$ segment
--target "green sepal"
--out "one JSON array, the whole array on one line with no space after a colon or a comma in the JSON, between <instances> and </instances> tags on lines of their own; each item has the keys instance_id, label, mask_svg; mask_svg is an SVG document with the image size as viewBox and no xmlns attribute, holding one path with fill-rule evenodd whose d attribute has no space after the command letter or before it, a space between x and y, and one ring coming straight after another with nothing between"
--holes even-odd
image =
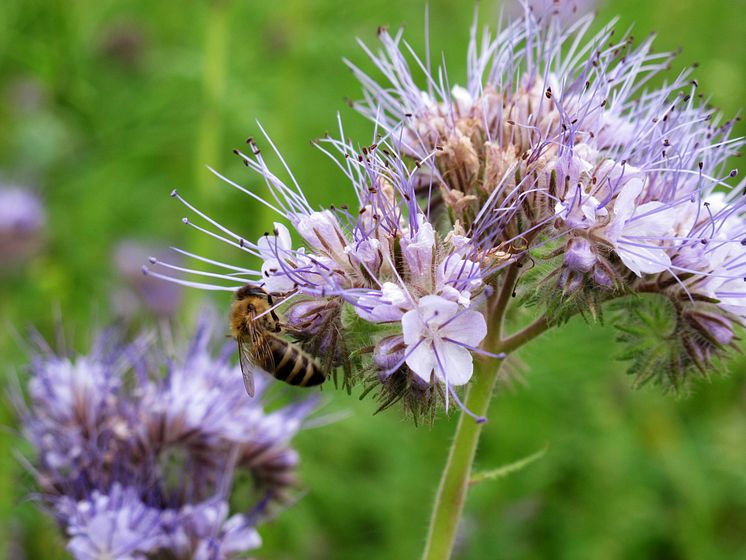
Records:
<instances>
[{"instance_id":1,"label":"green sepal","mask_svg":"<svg viewBox=\"0 0 746 560\"><path fill-rule=\"evenodd\" d=\"M719 312L712 304L701 302L675 302L663 294L639 294L622 298L607 306L612 316L611 322L617 331L617 341L622 347L615 358L629 363L627 373L634 376L634 387L641 387L651 382L667 390L680 391L688 389L692 377L709 377L710 373L723 373L722 357L729 349L706 336L686 320L684 310L700 309L709 312Z\"/></svg>"}]
</instances>

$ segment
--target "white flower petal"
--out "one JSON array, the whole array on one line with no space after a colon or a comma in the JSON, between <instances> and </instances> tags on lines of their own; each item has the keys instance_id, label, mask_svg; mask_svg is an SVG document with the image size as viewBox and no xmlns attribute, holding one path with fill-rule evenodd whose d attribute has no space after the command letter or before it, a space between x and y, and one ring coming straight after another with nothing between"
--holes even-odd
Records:
<instances>
[{"instance_id":1,"label":"white flower petal","mask_svg":"<svg viewBox=\"0 0 746 560\"><path fill-rule=\"evenodd\" d=\"M406 346L413 346L424 337L424 334L427 329L420 317L419 311L415 309L409 311L402 316L402 333Z\"/></svg>"},{"instance_id":2,"label":"white flower petal","mask_svg":"<svg viewBox=\"0 0 746 560\"><path fill-rule=\"evenodd\" d=\"M286 249L291 249L291 238L289 229L282 223L274 222L274 230L276 233L277 238L279 247Z\"/></svg>"},{"instance_id":3,"label":"white flower petal","mask_svg":"<svg viewBox=\"0 0 746 560\"><path fill-rule=\"evenodd\" d=\"M273 259L292 248L290 233L287 227L279 222L274 222L274 230L278 235L264 235L259 238L257 242L257 246L263 259Z\"/></svg>"},{"instance_id":4,"label":"white flower petal","mask_svg":"<svg viewBox=\"0 0 746 560\"><path fill-rule=\"evenodd\" d=\"M727 311L738 315L742 317L746 316L746 283L740 276L739 278L729 279L722 283L713 290L713 296L720 300L718 305Z\"/></svg>"},{"instance_id":5,"label":"white flower petal","mask_svg":"<svg viewBox=\"0 0 746 560\"><path fill-rule=\"evenodd\" d=\"M427 295L420 299L418 303L418 309L422 321L428 326L433 329L441 325L452 317L458 312L459 308L458 303L446 299L437 295Z\"/></svg>"},{"instance_id":6,"label":"white flower petal","mask_svg":"<svg viewBox=\"0 0 746 560\"><path fill-rule=\"evenodd\" d=\"M461 303L462 296L460 292L456 289L450 286L446 286L439 290L438 295L450 301Z\"/></svg>"},{"instance_id":7,"label":"white flower petal","mask_svg":"<svg viewBox=\"0 0 746 560\"><path fill-rule=\"evenodd\" d=\"M360 317L371 322L378 323L397 321L401 319L406 310L412 307L411 300L407 293L399 286L390 282L384 283L380 292L375 292L362 297L358 300L359 306L355 309Z\"/></svg>"},{"instance_id":8,"label":"white flower petal","mask_svg":"<svg viewBox=\"0 0 746 560\"><path fill-rule=\"evenodd\" d=\"M638 276L640 276L644 273L651 274L662 272L670 268L671 264L670 258L664 250L659 248L620 245L617 248L617 253L624 264Z\"/></svg>"},{"instance_id":9,"label":"white flower petal","mask_svg":"<svg viewBox=\"0 0 746 560\"><path fill-rule=\"evenodd\" d=\"M473 371L473 361L472 356L469 350L456 344L444 341L435 344L435 350L439 359L437 362L436 375L443 381L455 386L462 385L468 382L472 375ZM445 373L441 370L441 366L445 369Z\"/></svg>"},{"instance_id":10,"label":"white flower petal","mask_svg":"<svg viewBox=\"0 0 746 560\"><path fill-rule=\"evenodd\" d=\"M446 239L446 242L450 243L453 248L455 254L462 254L464 251L469 249L470 247L471 238L451 232Z\"/></svg>"},{"instance_id":11,"label":"white flower petal","mask_svg":"<svg viewBox=\"0 0 746 560\"><path fill-rule=\"evenodd\" d=\"M627 182L617 195L614 205L614 216L606 231L606 236L613 244L617 241L621 234L625 224L635 211L635 201L637 197L642 191L644 184L642 180L638 178L633 178Z\"/></svg>"},{"instance_id":12,"label":"white flower petal","mask_svg":"<svg viewBox=\"0 0 746 560\"><path fill-rule=\"evenodd\" d=\"M413 372L426 382L430 381L431 374L436 365L436 357L430 342L424 341L412 350L408 349L408 354L406 363Z\"/></svg>"},{"instance_id":13,"label":"white flower petal","mask_svg":"<svg viewBox=\"0 0 746 560\"><path fill-rule=\"evenodd\" d=\"M376 239L367 239L348 245L344 248L344 252L350 256L352 260L365 266L372 274L376 274L380 266L382 259L380 246L380 242Z\"/></svg>"},{"instance_id":14,"label":"white flower petal","mask_svg":"<svg viewBox=\"0 0 746 560\"><path fill-rule=\"evenodd\" d=\"M460 314L443 326L439 331L441 336L475 347L479 345L485 337L487 333L487 325L484 316L480 312L468 310L460 312Z\"/></svg>"},{"instance_id":15,"label":"white flower petal","mask_svg":"<svg viewBox=\"0 0 746 560\"><path fill-rule=\"evenodd\" d=\"M295 286L295 282L287 276L281 266L280 262L276 259L269 259L264 262L261 268L262 277L267 291L271 293L283 293L291 291Z\"/></svg>"},{"instance_id":16,"label":"white flower petal","mask_svg":"<svg viewBox=\"0 0 746 560\"><path fill-rule=\"evenodd\" d=\"M461 258L458 254L450 255L439 265L437 275L437 291L441 290L446 286L454 287L455 284L462 288L467 287L471 290L477 289L482 284L481 277L481 270L479 264L473 261Z\"/></svg>"},{"instance_id":17,"label":"white flower petal","mask_svg":"<svg viewBox=\"0 0 746 560\"><path fill-rule=\"evenodd\" d=\"M673 208L661 202L650 202L637 207L633 217L624 224L622 236L660 237L670 233L677 216L677 208Z\"/></svg>"}]
</instances>

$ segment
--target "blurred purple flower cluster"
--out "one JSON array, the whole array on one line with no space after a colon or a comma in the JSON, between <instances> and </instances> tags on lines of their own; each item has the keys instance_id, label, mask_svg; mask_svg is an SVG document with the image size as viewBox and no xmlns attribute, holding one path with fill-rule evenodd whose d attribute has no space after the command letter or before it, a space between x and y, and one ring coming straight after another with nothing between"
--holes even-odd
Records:
<instances>
[{"instance_id":1,"label":"blurred purple flower cluster","mask_svg":"<svg viewBox=\"0 0 746 560\"><path fill-rule=\"evenodd\" d=\"M46 213L41 201L32 191L27 188L13 185L0 185L0 260L4 269L6 265L16 264L23 261L38 251L43 242L44 229L46 225Z\"/></svg>"},{"instance_id":2,"label":"blurred purple flower cluster","mask_svg":"<svg viewBox=\"0 0 746 560\"><path fill-rule=\"evenodd\" d=\"M42 345L32 359L28 401L19 400L24 434L37 453L32 467L40 487L40 496L69 536L68 550L78 559L111 558L232 558L261 545L255 525L265 517L271 504L285 501L294 485L298 455L288 444L315 405L315 398L267 411L261 399L269 383L263 378L257 380L257 398L251 399L245 394L239 370L229 361L233 345L216 353L211 351L211 322L203 320L187 348L158 351L152 336L146 334L126 343L113 331L100 334L87 354L72 357L57 354ZM253 480L255 502L236 513L229 503L233 481L238 475Z\"/></svg>"}]
</instances>

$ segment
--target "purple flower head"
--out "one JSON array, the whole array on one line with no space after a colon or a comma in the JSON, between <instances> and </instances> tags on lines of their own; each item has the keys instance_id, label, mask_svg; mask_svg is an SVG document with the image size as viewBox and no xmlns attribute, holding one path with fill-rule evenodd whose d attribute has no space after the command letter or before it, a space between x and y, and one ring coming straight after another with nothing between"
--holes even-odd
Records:
<instances>
[{"instance_id":1,"label":"purple flower head","mask_svg":"<svg viewBox=\"0 0 746 560\"><path fill-rule=\"evenodd\" d=\"M77 560L96 560L102 558L122 558L143 559L156 557L157 553L166 547L168 541L161 524L161 512L143 503L137 489L114 484L106 494L95 489L87 498L77 501L66 497L60 500L55 508L58 517L64 521L69 539L67 549Z\"/></svg>"},{"instance_id":2,"label":"purple flower head","mask_svg":"<svg viewBox=\"0 0 746 560\"><path fill-rule=\"evenodd\" d=\"M663 88L639 95L643 83L667 68L673 55L652 53L650 39L635 47L628 35L615 40L613 25L592 36L587 33L593 19L586 16L568 28L535 17L528 9L524 18L507 25L493 40L487 31L479 42L475 26L469 50L467 77L462 87L453 79L445 80L445 68L434 69L411 54L400 33L381 32L382 52L366 49L383 78L381 84L353 65L367 95L357 108L387 132L404 127L407 153L426 163L426 172L447 195L443 200L462 216L466 199L473 219L464 222L484 238L509 243L518 235L541 238L544 231L556 238L579 229L595 233L600 242L612 246L624 265L636 274L657 273L670 267L670 242L661 240L673 229L675 213L694 196L695 203L726 178L716 172L742 143L728 139L733 122L719 124L710 110L694 102L690 71L685 71ZM423 70L427 89L419 89L412 67ZM529 222L517 232L513 223L518 216Z\"/></svg>"},{"instance_id":3,"label":"purple flower head","mask_svg":"<svg viewBox=\"0 0 746 560\"><path fill-rule=\"evenodd\" d=\"M179 509L165 509L148 506L141 498L141 489L114 484L107 493L94 490L89 497L78 502L65 497L56 504L56 514L64 522L69 540L67 549L76 559L93 560L101 558L124 558L143 559L167 557L181 560L198 559L210 560L236 558L250 550L259 548L261 540L249 517L239 514L229 517L229 503L220 499L212 499L206 502L185 505Z\"/></svg>"},{"instance_id":4,"label":"purple flower head","mask_svg":"<svg viewBox=\"0 0 746 560\"><path fill-rule=\"evenodd\" d=\"M224 500L211 500L197 504L190 504L177 511L167 512L163 520L169 551L177 558L203 560L238 558L247 551L259 548L261 544L261 539L248 516L237 514L229 517L229 504Z\"/></svg>"},{"instance_id":5,"label":"purple flower head","mask_svg":"<svg viewBox=\"0 0 746 560\"><path fill-rule=\"evenodd\" d=\"M40 199L28 189L14 186L0 185L0 256L5 264L22 261L35 253L41 247L43 231L46 224L46 213Z\"/></svg>"},{"instance_id":6,"label":"purple flower head","mask_svg":"<svg viewBox=\"0 0 746 560\"><path fill-rule=\"evenodd\" d=\"M257 379L257 399L246 396L238 367L229 361L234 345L212 352L212 323L203 320L187 349L170 348L167 353L158 351L152 335L144 335L127 345L111 332L100 335L89 354L70 359L45 349L32 359L29 402L20 404L24 433L38 454L33 466L43 497L71 538L68 549L78 558L99 557L106 553L116 557L153 558L166 551L178 558L227 558L259 544L254 527L271 503L282 501L295 483L298 455L289 444L317 403L314 398L266 411L262 398L271 381ZM251 514L231 515L227 504L235 473L247 473L253 480L257 502Z\"/></svg>"},{"instance_id":7,"label":"purple flower head","mask_svg":"<svg viewBox=\"0 0 746 560\"><path fill-rule=\"evenodd\" d=\"M261 398L271 382L264 376L256 380L256 399L248 398L232 361L234 345L226 345L217 356L211 351L214 323L207 322L202 324L181 360L167 362L164 375L143 380L138 390L139 405L134 419L137 447L147 460L158 461L156 467L167 472L168 465L163 461L173 456L184 457L193 473L189 494L192 499L203 500L214 494L221 483L222 474L235 461L239 467L247 469L262 492L280 500L295 483L294 468L298 462L297 453L289 447L290 440L301 429L303 420L318 401L314 398L270 412L263 408ZM161 358L151 368L156 371ZM183 494L185 489L180 485L177 490Z\"/></svg>"},{"instance_id":8,"label":"purple flower head","mask_svg":"<svg viewBox=\"0 0 746 560\"><path fill-rule=\"evenodd\" d=\"M257 143L250 138L247 153L235 151L248 168L262 179L270 194L262 196L217 173L218 177L277 214L273 227L255 243L219 223L173 192L191 213L183 222L255 259L249 267L178 251L208 266L210 270L190 269L158 260L145 273L203 289L235 291L248 283L272 295L279 334L323 362L326 372L342 368L345 389L360 380L377 391L385 404L406 396L390 389L427 385L425 401L461 404L455 389L471 381L474 355L501 356L481 347L488 338L486 310L512 270L510 295L529 292L545 313L546 325L560 324L576 312L596 316L601 305L622 295L654 293L673 303L676 320L686 322L693 311L717 315L733 325L746 313L743 290L745 229L741 201L730 182L736 174L724 166L744 142L730 137L734 121L724 121L694 94L698 85L688 68L654 89L649 84L672 66L673 53L654 53L651 37L636 45L631 36L616 33L612 23L593 33L593 15L579 16L573 20L525 3L523 17L511 19L495 33L472 28L466 63L466 76L459 80L406 43L402 31L379 30L380 50L361 45L375 67L370 73L349 62L363 89L363 100L353 105L376 126L373 142L362 146L347 139L340 121L338 138L326 136L315 143L339 168L355 197L355 205L314 209L271 140L266 139L282 164L282 173L269 168ZM695 341L704 326L715 342L726 339L714 323L691 319L683 345L682 371L712 354ZM382 341L397 341L397 361L381 359ZM169 270L211 279L205 283L173 277ZM560 2L554 12L572 4Z\"/></svg>"},{"instance_id":9,"label":"purple flower head","mask_svg":"<svg viewBox=\"0 0 746 560\"><path fill-rule=\"evenodd\" d=\"M719 314L727 324L744 315L746 237L741 186L731 184L738 171L727 168L727 161L738 154L744 140L731 137L735 120L725 121L695 93L699 85L690 67L671 77L661 86L649 88L651 80L671 69L675 53L654 53L651 37L636 45L631 36L615 34L614 21L596 34L590 34L593 16L555 17L528 2L521 17L508 23L494 35L472 28L465 80L449 76L444 66L432 66L429 54L419 58L400 32L380 31L380 51L362 46L376 69L372 74L351 63L365 94L355 107L385 133L402 135L402 152L412 160L421 179L430 182L437 196L420 200L430 209L434 203L446 206L481 251L500 250L536 263L558 263L539 285L525 289L548 293L549 309L566 310L571 293L579 310L624 293L655 291L674 302L679 319L698 308L693 302L707 300L709 313ZM729 338L708 322L715 341ZM701 352L692 350L690 358L701 363Z\"/></svg>"},{"instance_id":10,"label":"purple flower head","mask_svg":"<svg viewBox=\"0 0 746 560\"><path fill-rule=\"evenodd\" d=\"M105 332L95 342L89 354L72 358L54 355L48 349L35 356L31 363L31 378L28 385L30 403L22 408L24 436L33 444L38 456L39 481L43 491L53 494L65 493L74 498L79 498L90 484L105 487L111 484L119 448L118 440L128 434L127 422L123 421L121 392L123 377L129 363L142 351L143 341L139 340L127 346L121 346L111 332Z\"/></svg>"}]
</instances>

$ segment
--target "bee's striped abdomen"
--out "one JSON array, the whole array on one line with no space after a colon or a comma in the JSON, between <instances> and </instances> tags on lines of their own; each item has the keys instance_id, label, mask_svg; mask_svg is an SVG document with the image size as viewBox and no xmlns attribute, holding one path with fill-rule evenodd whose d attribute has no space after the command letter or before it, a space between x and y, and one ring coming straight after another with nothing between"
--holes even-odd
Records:
<instances>
[{"instance_id":1,"label":"bee's striped abdomen","mask_svg":"<svg viewBox=\"0 0 746 560\"><path fill-rule=\"evenodd\" d=\"M275 378L289 384L306 387L318 385L324 382L325 377L318 363L310 356L300 348L278 337L270 336L269 343L275 363L275 367L272 373Z\"/></svg>"}]
</instances>

